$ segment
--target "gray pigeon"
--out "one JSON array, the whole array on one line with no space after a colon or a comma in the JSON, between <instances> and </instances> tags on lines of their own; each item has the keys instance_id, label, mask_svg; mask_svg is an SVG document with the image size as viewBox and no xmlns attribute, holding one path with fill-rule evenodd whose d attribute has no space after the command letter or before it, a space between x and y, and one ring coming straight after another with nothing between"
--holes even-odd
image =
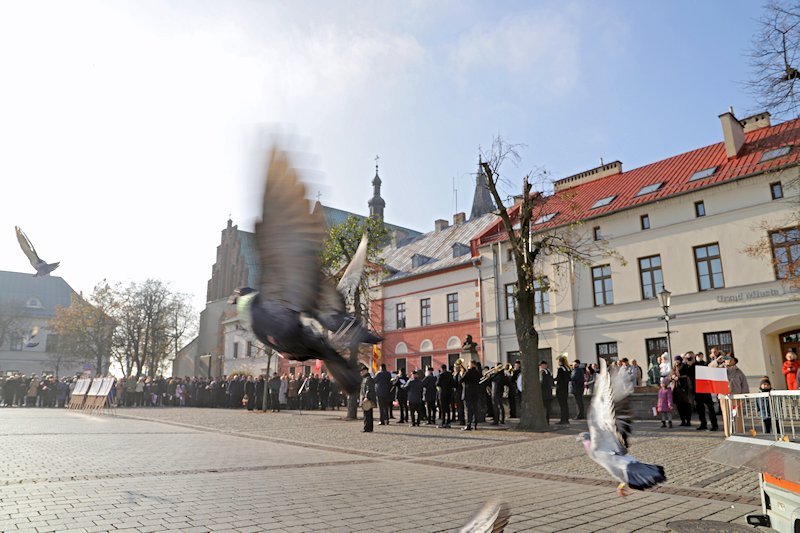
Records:
<instances>
[{"instance_id":1,"label":"gray pigeon","mask_svg":"<svg viewBox=\"0 0 800 533\"><path fill-rule=\"evenodd\" d=\"M39 257L32 244L23 231L17 226L15 226L16 235L20 246L32 265L36 270L35 277L48 275L60 265L60 262L52 263L49 264Z\"/></svg>"},{"instance_id":2,"label":"gray pigeon","mask_svg":"<svg viewBox=\"0 0 800 533\"><path fill-rule=\"evenodd\" d=\"M495 501L490 501L485 505L471 521L460 530L460 533L501 533L508 524L511 515L509 506L504 503L499 503Z\"/></svg>"},{"instance_id":3,"label":"gray pigeon","mask_svg":"<svg viewBox=\"0 0 800 533\"><path fill-rule=\"evenodd\" d=\"M600 358L600 371L596 379L588 421L589 432L580 434L579 440L581 440L588 455L620 482L617 490L620 496L625 496L625 486L637 490L644 490L667 480L662 466L639 462L628 453L624 435L620 431L620 425L616 418L614 405L615 397L612 381L605 360Z\"/></svg>"},{"instance_id":4,"label":"gray pigeon","mask_svg":"<svg viewBox=\"0 0 800 533\"><path fill-rule=\"evenodd\" d=\"M293 360L302 361L316 359L324 361L329 372L345 391L351 393L357 391L362 379L356 366L341 356L325 335L305 324L301 318L315 317L323 310L345 309L341 296L332 285L327 288L322 271L320 254L326 234L322 211L311 212L305 189L296 172L289 164L286 153L273 148L270 159L263 201L262 220L255 225L255 238L260 257L261 271L258 291L248 287L237 289L229 301L236 304L240 323L255 334L260 341Z\"/></svg>"}]
</instances>

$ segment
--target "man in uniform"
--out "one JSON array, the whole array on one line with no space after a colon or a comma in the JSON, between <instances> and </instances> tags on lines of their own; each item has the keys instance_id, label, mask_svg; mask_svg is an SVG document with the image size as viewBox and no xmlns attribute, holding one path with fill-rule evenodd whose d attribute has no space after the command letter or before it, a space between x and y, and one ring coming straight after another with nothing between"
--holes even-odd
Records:
<instances>
[{"instance_id":1,"label":"man in uniform","mask_svg":"<svg viewBox=\"0 0 800 533\"><path fill-rule=\"evenodd\" d=\"M463 429L468 431L473 429L473 427L477 429L477 412L481 386L480 384L481 374L479 364L476 360L470 361L470 367L465 374L462 380L463 392L463 399L466 409L467 424Z\"/></svg>"},{"instance_id":2,"label":"man in uniform","mask_svg":"<svg viewBox=\"0 0 800 533\"><path fill-rule=\"evenodd\" d=\"M363 407L365 401L369 401L373 406L376 402L375 384L373 378L370 376L368 367L362 363L360 366L360 370L362 379L359 398L360 399L360 403ZM373 432L373 408L371 407L368 409L363 409L363 417L364 421L363 432Z\"/></svg>"}]
</instances>

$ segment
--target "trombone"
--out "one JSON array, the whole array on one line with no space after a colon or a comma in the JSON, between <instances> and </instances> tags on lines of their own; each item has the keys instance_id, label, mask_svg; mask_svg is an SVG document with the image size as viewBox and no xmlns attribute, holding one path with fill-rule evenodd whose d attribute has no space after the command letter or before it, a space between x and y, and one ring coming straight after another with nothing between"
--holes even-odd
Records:
<instances>
[{"instance_id":1,"label":"trombone","mask_svg":"<svg viewBox=\"0 0 800 533\"><path fill-rule=\"evenodd\" d=\"M488 370L483 373L483 377L480 379L479 384L484 384L488 382L497 374L501 372L506 373L511 370L511 364L509 363L503 364L499 363L493 368Z\"/></svg>"}]
</instances>

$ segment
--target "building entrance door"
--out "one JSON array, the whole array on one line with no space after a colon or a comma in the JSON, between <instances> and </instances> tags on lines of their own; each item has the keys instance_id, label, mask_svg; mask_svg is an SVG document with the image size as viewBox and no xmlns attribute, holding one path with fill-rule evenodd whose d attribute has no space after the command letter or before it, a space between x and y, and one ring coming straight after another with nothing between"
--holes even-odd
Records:
<instances>
[{"instance_id":1,"label":"building entrance door","mask_svg":"<svg viewBox=\"0 0 800 533\"><path fill-rule=\"evenodd\" d=\"M785 360L785 354L791 350L796 354L800 354L800 330L793 330L779 334L779 338L781 347L782 360Z\"/></svg>"},{"instance_id":2,"label":"building entrance door","mask_svg":"<svg viewBox=\"0 0 800 533\"><path fill-rule=\"evenodd\" d=\"M649 370L654 366L658 366L658 358L664 353L668 351L667 337L659 337L646 339L646 344L647 362L648 366L646 371L648 376L648 383L651 385L659 385L660 373L651 376Z\"/></svg>"}]
</instances>

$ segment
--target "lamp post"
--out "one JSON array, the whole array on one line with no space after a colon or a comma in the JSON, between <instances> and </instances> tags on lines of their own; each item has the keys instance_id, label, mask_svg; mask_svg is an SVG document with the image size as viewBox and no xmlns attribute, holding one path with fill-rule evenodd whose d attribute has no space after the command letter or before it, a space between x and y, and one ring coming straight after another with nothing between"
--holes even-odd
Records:
<instances>
[{"instance_id":1,"label":"lamp post","mask_svg":"<svg viewBox=\"0 0 800 533\"><path fill-rule=\"evenodd\" d=\"M671 348L671 343L670 320L669 309L671 301L671 292L666 289L664 286L659 294L659 297L664 314L663 318L666 324L667 346L671 364L673 355Z\"/></svg>"}]
</instances>

